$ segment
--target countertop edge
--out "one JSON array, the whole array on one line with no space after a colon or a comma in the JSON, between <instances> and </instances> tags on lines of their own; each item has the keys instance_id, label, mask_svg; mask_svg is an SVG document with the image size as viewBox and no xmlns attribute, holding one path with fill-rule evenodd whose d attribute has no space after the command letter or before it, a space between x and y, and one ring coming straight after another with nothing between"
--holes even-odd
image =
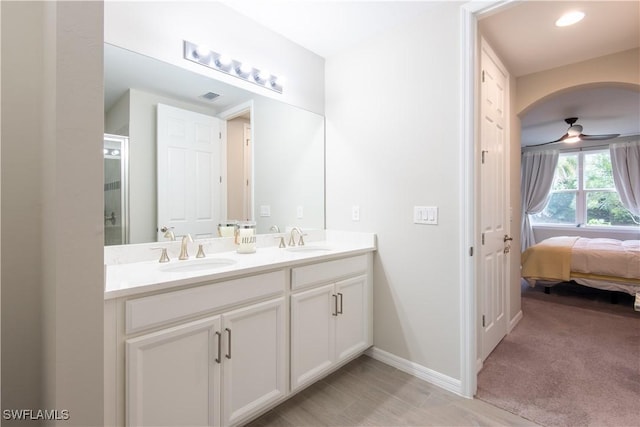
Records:
<instances>
[{"instance_id":1,"label":"countertop edge","mask_svg":"<svg viewBox=\"0 0 640 427\"><path fill-rule=\"evenodd\" d=\"M125 297L132 297L153 292L184 289L195 285L223 281L245 276L258 274L285 268L290 268L307 264L328 261L377 251L376 245L336 251L335 252L318 254L302 257L298 259L289 259L253 266L237 268L230 271L223 271L159 283L134 286L124 289L118 289L104 292L104 297L105 301Z\"/></svg>"}]
</instances>

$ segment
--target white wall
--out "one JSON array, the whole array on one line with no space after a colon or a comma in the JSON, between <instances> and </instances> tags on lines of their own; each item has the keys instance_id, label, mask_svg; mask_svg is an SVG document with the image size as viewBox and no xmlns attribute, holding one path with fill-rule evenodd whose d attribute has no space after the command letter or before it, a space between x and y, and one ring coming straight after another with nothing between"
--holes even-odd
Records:
<instances>
[{"instance_id":1,"label":"white wall","mask_svg":"<svg viewBox=\"0 0 640 427\"><path fill-rule=\"evenodd\" d=\"M438 2L427 15L417 17L415 22L394 30L336 57L328 59L326 64L327 188L327 228L377 232L378 250L374 266L374 344L381 349L453 378L460 379L460 264L460 186L459 153L460 15L458 2ZM439 206L439 224L434 226L412 224L413 209L415 205ZM352 205L360 206L360 222L351 221Z\"/></svg>"},{"instance_id":2,"label":"white wall","mask_svg":"<svg viewBox=\"0 0 640 427\"><path fill-rule=\"evenodd\" d=\"M4 232L2 236L2 318L3 408L22 409L67 409L71 417L66 425L101 425L103 410L103 331L102 164L102 4L98 2L2 2L2 74L4 90L2 94L2 219Z\"/></svg>"},{"instance_id":3,"label":"white wall","mask_svg":"<svg viewBox=\"0 0 640 427\"><path fill-rule=\"evenodd\" d=\"M281 36L261 26L254 21L217 2L193 1L165 1L125 2L114 1L105 3L105 42L135 51L216 79L320 114L324 114L324 59ZM226 54L235 59L251 62L258 68L267 69L277 75L283 75L286 79L283 93L279 94L183 59L183 40L206 44L215 51Z\"/></svg>"},{"instance_id":4,"label":"white wall","mask_svg":"<svg viewBox=\"0 0 640 427\"><path fill-rule=\"evenodd\" d=\"M276 225L284 232L287 226L297 226L301 228L321 228L324 221L324 181L325 165L323 161L324 151L324 117L281 103L268 102L263 98L256 98L254 104L252 129L254 137L253 146L254 170L254 210L258 233L268 233L271 226ZM259 214L261 205L269 205L271 209L271 216L262 218ZM297 209L302 206L303 218L297 218Z\"/></svg>"},{"instance_id":5,"label":"white wall","mask_svg":"<svg viewBox=\"0 0 640 427\"><path fill-rule=\"evenodd\" d=\"M105 112L105 133L123 136L129 136L130 108L130 91L126 91L116 102L110 109L109 111Z\"/></svg>"}]
</instances>

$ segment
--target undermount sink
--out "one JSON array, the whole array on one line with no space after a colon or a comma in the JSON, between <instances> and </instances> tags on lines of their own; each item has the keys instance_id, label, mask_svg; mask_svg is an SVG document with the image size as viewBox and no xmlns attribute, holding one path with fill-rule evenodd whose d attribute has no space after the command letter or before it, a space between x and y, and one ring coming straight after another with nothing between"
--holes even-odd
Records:
<instances>
[{"instance_id":1,"label":"undermount sink","mask_svg":"<svg viewBox=\"0 0 640 427\"><path fill-rule=\"evenodd\" d=\"M235 260L224 258L211 258L207 259L198 259L191 261L178 261L169 265L160 266L159 269L164 272L192 272L216 269L232 265L236 263Z\"/></svg>"},{"instance_id":2,"label":"undermount sink","mask_svg":"<svg viewBox=\"0 0 640 427\"><path fill-rule=\"evenodd\" d=\"M326 246L310 245L305 245L301 246L294 246L288 247L284 250L291 252L328 252L332 251L332 248Z\"/></svg>"}]
</instances>

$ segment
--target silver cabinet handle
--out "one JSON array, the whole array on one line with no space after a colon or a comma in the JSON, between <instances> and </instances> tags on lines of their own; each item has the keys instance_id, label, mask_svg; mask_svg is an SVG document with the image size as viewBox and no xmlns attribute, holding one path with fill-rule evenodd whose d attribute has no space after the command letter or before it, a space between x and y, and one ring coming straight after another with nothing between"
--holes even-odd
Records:
<instances>
[{"instance_id":1,"label":"silver cabinet handle","mask_svg":"<svg viewBox=\"0 0 640 427\"><path fill-rule=\"evenodd\" d=\"M224 356L228 359L231 359L231 331L229 328L225 328L226 333L227 331L228 337L228 341L227 354Z\"/></svg>"},{"instance_id":2,"label":"silver cabinet handle","mask_svg":"<svg viewBox=\"0 0 640 427\"><path fill-rule=\"evenodd\" d=\"M218 340L217 353L217 358L215 359L215 363L216 361L219 365L221 362L221 339L222 341L221 333L217 331L215 333L217 336Z\"/></svg>"},{"instance_id":3,"label":"silver cabinet handle","mask_svg":"<svg viewBox=\"0 0 640 427\"><path fill-rule=\"evenodd\" d=\"M332 314L333 316L337 316L338 314L338 299L337 295L333 294L332 296L334 300L334 310Z\"/></svg>"},{"instance_id":4,"label":"silver cabinet handle","mask_svg":"<svg viewBox=\"0 0 640 427\"><path fill-rule=\"evenodd\" d=\"M341 293L336 294L339 296L339 310L337 310L337 314L343 314L343 294Z\"/></svg>"}]
</instances>

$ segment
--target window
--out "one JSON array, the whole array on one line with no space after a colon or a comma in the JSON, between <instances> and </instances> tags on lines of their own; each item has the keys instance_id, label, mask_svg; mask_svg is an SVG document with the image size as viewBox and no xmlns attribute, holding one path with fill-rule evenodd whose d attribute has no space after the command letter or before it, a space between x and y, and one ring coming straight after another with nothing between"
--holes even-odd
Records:
<instances>
[{"instance_id":1,"label":"window","mask_svg":"<svg viewBox=\"0 0 640 427\"><path fill-rule=\"evenodd\" d=\"M542 213L531 216L533 224L549 224L583 226L637 226L640 222L640 217L631 214L622 204L614 184L609 150L597 150L560 154L548 202Z\"/></svg>"}]
</instances>

